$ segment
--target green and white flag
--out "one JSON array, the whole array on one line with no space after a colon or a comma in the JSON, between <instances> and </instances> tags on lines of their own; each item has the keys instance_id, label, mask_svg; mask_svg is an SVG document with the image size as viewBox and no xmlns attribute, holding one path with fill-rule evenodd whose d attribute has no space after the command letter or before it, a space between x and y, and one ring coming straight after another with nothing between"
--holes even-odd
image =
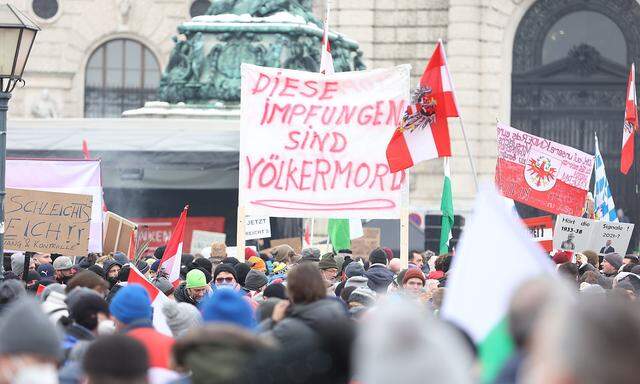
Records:
<instances>
[{"instance_id":1,"label":"green and white flag","mask_svg":"<svg viewBox=\"0 0 640 384\"><path fill-rule=\"evenodd\" d=\"M363 236L363 231L361 219L329 219L328 224L328 231L330 243L331 243L335 252L344 249L351 249L351 240L358 238Z\"/></svg>"},{"instance_id":2,"label":"green and white flag","mask_svg":"<svg viewBox=\"0 0 640 384\"><path fill-rule=\"evenodd\" d=\"M514 346L508 331L506 316L511 297L517 288L529 279L543 275L554 275L554 267L549 259L532 239L529 233L519 218L506 207L502 198L492 185L484 185L476 198L473 215L466 225L451 266L450 276L447 281L447 291L441 312L442 316L463 328L472 338L478 347L480 360L482 367L482 383L488 383L493 381L513 352ZM487 267L492 268L500 267L500 273L487 272Z\"/></svg>"},{"instance_id":3,"label":"green and white flag","mask_svg":"<svg viewBox=\"0 0 640 384\"><path fill-rule=\"evenodd\" d=\"M449 242L452 237L452 230L454 223L454 213L452 195L451 179L450 176L449 157L444 157L444 179L441 206L442 217L441 228L441 233L439 247L439 254L445 254L449 252Z\"/></svg>"}]
</instances>

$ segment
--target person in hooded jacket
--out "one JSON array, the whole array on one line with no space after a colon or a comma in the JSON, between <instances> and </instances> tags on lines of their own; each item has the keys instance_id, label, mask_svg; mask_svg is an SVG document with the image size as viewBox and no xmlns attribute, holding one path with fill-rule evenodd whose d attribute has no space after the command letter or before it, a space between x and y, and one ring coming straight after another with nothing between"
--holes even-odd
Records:
<instances>
[{"instance_id":1,"label":"person in hooded jacket","mask_svg":"<svg viewBox=\"0 0 640 384\"><path fill-rule=\"evenodd\" d=\"M394 275L387 267L387 255L382 248L376 248L370 253L369 260L371 264L369 268L365 273L365 277L367 277L369 288L378 293L385 293L390 285L393 283Z\"/></svg>"},{"instance_id":2,"label":"person in hooded jacket","mask_svg":"<svg viewBox=\"0 0 640 384\"><path fill-rule=\"evenodd\" d=\"M342 319L348 319L348 314L344 305L337 299L327 298L325 284L318 268L310 263L302 263L294 267L288 275L287 286L289 301L283 300L276 305L270 319L264 321L259 325L262 332L273 337L285 347L290 347L302 342L309 342L316 337L316 330L324 323L332 323Z\"/></svg>"},{"instance_id":3,"label":"person in hooded jacket","mask_svg":"<svg viewBox=\"0 0 640 384\"><path fill-rule=\"evenodd\" d=\"M109 259L104 262L103 270L104 268L104 273L103 277L109 284L109 289L112 289L118 282L118 277L119 273L122 268L122 264L114 259Z\"/></svg>"},{"instance_id":4,"label":"person in hooded jacket","mask_svg":"<svg viewBox=\"0 0 640 384\"><path fill-rule=\"evenodd\" d=\"M115 285L111 289L106 299L109 304L120 289L127 285L129 275L130 271L130 266L125 264L120 270L117 277Z\"/></svg>"}]
</instances>

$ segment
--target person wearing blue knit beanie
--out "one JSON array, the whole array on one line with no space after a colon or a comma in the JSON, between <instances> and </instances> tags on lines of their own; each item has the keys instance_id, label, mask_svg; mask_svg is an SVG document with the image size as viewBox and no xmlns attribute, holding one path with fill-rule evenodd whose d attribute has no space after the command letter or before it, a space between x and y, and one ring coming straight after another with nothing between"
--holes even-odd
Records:
<instances>
[{"instance_id":1,"label":"person wearing blue knit beanie","mask_svg":"<svg viewBox=\"0 0 640 384\"><path fill-rule=\"evenodd\" d=\"M229 323L248 329L254 329L256 325L255 314L249 302L238 292L232 289L227 288L217 289L217 290L201 304L201 311L205 322L208 323L218 322Z\"/></svg>"},{"instance_id":2,"label":"person wearing blue knit beanie","mask_svg":"<svg viewBox=\"0 0 640 384\"><path fill-rule=\"evenodd\" d=\"M132 284L124 287L119 290L111 302L109 310L113 317L125 326L137 321L151 321L152 315L151 301L148 293L145 288L137 284Z\"/></svg>"}]
</instances>

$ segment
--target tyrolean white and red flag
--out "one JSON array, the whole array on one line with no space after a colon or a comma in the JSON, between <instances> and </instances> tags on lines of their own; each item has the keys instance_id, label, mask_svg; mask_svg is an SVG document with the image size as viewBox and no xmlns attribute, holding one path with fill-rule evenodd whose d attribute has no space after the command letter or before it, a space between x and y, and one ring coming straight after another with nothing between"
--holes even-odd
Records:
<instances>
[{"instance_id":1,"label":"tyrolean white and red flag","mask_svg":"<svg viewBox=\"0 0 640 384\"><path fill-rule=\"evenodd\" d=\"M387 147L386 154L391 173L409 168L420 162L440 157L451 157L451 145L447 117L459 117L459 114L453 84L449 71L442 41L439 41L420 80L420 84L413 94L412 99Z\"/></svg>"},{"instance_id":2,"label":"tyrolean white and red flag","mask_svg":"<svg viewBox=\"0 0 640 384\"><path fill-rule=\"evenodd\" d=\"M173 231L160 262L160 268L163 268L168 275L168 280L175 286L179 285L180 270L182 253L188 208L188 206L185 206Z\"/></svg>"},{"instance_id":3,"label":"tyrolean white and red flag","mask_svg":"<svg viewBox=\"0 0 640 384\"><path fill-rule=\"evenodd\" d=\"M632 166L634 159L634 137L638 127L638 120L637 103L635 81L635 65L633 62L630 71L626 96L625 117L623 133L621 156L621 172L626 175Z\"/></svg>"}]
</instances>

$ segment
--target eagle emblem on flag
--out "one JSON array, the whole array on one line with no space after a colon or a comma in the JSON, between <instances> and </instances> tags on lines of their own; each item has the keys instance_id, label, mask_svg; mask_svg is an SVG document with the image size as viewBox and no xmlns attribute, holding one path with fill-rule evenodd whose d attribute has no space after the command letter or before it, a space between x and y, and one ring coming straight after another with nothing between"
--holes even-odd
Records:
<instances>
[{"instance_id":1,"label":"eagle emblem on flag","mask_svg":"<svg viewBox=\"0 0 640 384\"><path fill-rule=\"evenodd\" d=\"M540 191L546 191L550 189L555 185L557 168L553 166L551 160L545 156L541 156L536 159L530 158L525 170L525 178L528 184L534 189Z\"/></svg>"},{"instance_id":2,"label":"eagle emblem on flag","mask_svg":"<svg viewBox=\"0 0 640 384\"><path fill-rule=\"evenodd\" d=\"M436 116L436 100L431 96L432 90L428 87L419 86L412 94L412 104L407 107L400 122L398 129L402 131L407 130L412 131L416 129L422 129L435 122Z\"/></svg>"}]
</instances>

